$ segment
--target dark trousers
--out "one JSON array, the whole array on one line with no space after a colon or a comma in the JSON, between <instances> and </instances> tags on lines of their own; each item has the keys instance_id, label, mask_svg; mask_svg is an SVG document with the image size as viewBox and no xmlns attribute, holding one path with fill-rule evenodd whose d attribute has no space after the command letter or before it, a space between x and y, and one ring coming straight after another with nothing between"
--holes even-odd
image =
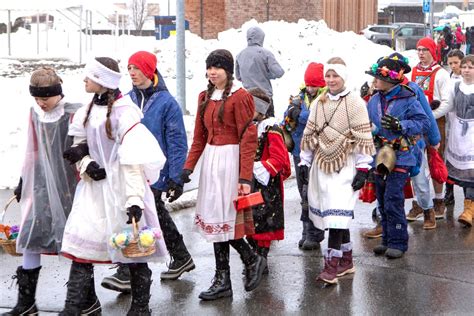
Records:
<instances>
[{"instance_id":1,"label":"dark trousers","mask_svg":"<svg viewBox=\"0 0 474 316\"><path fill-rule=\"evenodd\" d=\"M300 219L303 223L304 227L304 232L306 235L305 237L310 241L320 242L324 240L324 231L319 229L315 227L313 223L309 218L309 211L307 195L307 190L303 190L303 185L302 180L299 176L299 168L298 164L300 163L300 156L293 156L293 158L295 169L297 185L300 194L302 210L301 214Z\"/></svg>"},{"instance_id":2,"label":"dark trousers","mask_svg":"<svg viewBox=\"0 0 474 316\"><path fill-rule=\"evenodd\" d=\"M376 183L376 194L381 216L381 224L383 229L382 240L382 244L389 247L389 248L398 249L405 252L408 248L408 241L407 222L404 210L404 201L405 201L403 189L406 181L409 176L408 172L403 172L393 171L385 179L380 175L376 175L375 179Z\"/></svg>"},{"instance_id":3,"label":"dark trousers","mask_svg":"<svg viewBox=\"0 0 474 316\"><path fill-rule=\"evenodd\" d=\"M190 255L184 243L182 235L181 235L168 211L165 207L165 205L161 198L162 191L157 190L152 187L152 191L154 195L158 217L164 240L168 251L173 258L178 259L183 259L189 257Z\"/></svg>"},{"instance_id":4,"label":"dark trousers","mask_svg":"<svg viewBox=\"0 0 474 316\"><path fill-rule=\"evenodd\" d=\"M249 265L253 263L256 258L256 254L251 248L249 244L242 238L240 239L227 241L225 242L214 242L214 250L216 265L216 270L229 270L230 268L229 264L230 256L230 245L239 253L242 260L245 265Z\"/></svg>"},{"instance_id":5,"label":"dark trousers","mask_svg":"<svg viewBox=\"0 0 474 316\"><path fill-rule=\"evenodd\" d=\"M341 249L341 245L350 242L350 233L349 229L329 229L328 244L328 248L339 250Z\"/></svg>"}]
</instances>

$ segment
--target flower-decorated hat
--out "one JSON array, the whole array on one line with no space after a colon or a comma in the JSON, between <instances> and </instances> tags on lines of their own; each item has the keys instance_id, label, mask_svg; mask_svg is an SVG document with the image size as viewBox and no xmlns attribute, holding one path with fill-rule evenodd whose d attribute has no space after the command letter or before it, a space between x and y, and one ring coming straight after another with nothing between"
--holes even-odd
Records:
<instances>
[{"instance_id":1,"label":"flower-decorated hat","mask_svg":"<svg viewBox=\"0 0 474 316\"><path fill-rule=\"evenodd\" d=\"M407 58L398 53L391 54L393 55L380 58L377 63L373 64L370 70L366 71L366 73L372 76L389 83L396 84L401 83L404 78L404 74L412 71Z\"/></svg>"}]
</instances>

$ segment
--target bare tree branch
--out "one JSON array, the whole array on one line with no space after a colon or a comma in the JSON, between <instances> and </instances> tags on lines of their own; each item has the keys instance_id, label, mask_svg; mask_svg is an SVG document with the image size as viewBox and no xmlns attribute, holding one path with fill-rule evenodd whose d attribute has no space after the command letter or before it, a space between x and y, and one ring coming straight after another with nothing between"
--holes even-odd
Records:
<instances>
[{"instance_id":1,"label":"bare tree branch","mask_svg":"<svg viewBox=\"0 0 474 316\"><path fill-rule=\"evenodd\" d=\"M131 8L132 14L132 20L134 24L135 28L139 33L141 36L143 26L146 18L147 16L147 5L146 0L132 0Z\"/></svg>"}]
</instances>

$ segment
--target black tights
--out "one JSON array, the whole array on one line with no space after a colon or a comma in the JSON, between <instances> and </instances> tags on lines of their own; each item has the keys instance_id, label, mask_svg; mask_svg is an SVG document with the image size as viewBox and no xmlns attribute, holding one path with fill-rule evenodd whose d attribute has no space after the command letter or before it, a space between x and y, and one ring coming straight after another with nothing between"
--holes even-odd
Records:
<instances>
[{"instance_id":1,"label":"black tights","mask_svg":"<svg viewBox=\"0 0 474 316\"><path fill-rule=\"evenodd\" d=\"M339 250L341 249L341 244L347 243L350 242L350 233L349 229L329 229L328 248Z\"/></svg>"},{"instance_id":2,"label":"black tights","mask_svg":"<svg viewBox=\"0 0 474 316\"><path fill-rule=\"evenodd\" d=\"M214 243L214 251L216 263L216 269L221 270L229 270L229 263L230 245L239 253L242 260L245 265L251 264L256 260L256 255L247 242L243 239L238 239L236 240L232 240L225 242L218 242Z\"/></svg>"}]
</instances>

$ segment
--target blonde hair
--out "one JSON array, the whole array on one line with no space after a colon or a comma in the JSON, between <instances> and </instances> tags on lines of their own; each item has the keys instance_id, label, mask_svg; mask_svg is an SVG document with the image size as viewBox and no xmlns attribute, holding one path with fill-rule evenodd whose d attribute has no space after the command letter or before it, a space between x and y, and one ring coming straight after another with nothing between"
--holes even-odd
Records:
<instances>
[{"instance_id":1,"label":"blonde hair","mask_svg":"<svg viewBox=\"0 0 474 316\"><path fill-rule=\"evenodd\" d=\"M342 58L338 57L332 57L325 63L330 64L340 64L346 66L346 64ZM328 96L327 96L329 89L326 89L321 95L319 100L324 103L325 102L328 100Z\"/></svg>"},{"instance_id":2,"label":"blonde hair","mask_svg":"<svg viewBox=\"0 0 474 316\"><path fill-rule=\"evenodd\" d=\"M62 79L59 77L54 69L50 67L41 67L33 72L30 79L30 85L34 87L47 87L63 83Z\"/></svg>"}]
</instances>

